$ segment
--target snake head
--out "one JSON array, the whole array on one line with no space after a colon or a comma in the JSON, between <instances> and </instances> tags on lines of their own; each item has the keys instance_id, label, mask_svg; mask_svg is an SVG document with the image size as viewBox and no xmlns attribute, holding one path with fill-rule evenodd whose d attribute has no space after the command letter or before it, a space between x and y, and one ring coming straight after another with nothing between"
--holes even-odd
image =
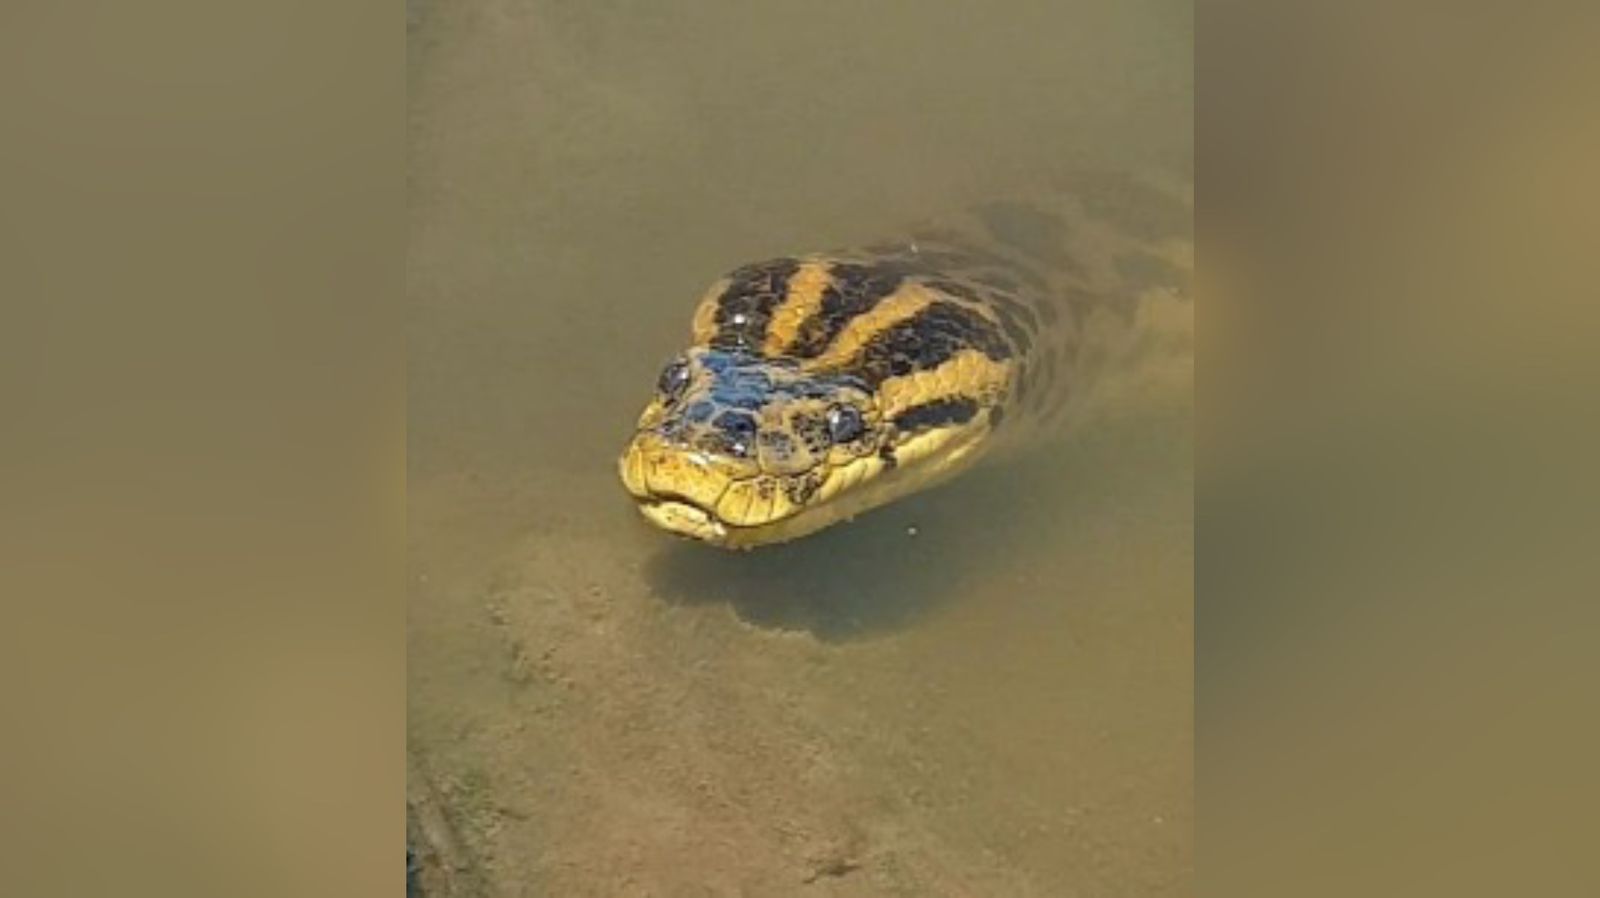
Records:
<instances>
[{"instance_id":1,"label":"snake head","mask_svg":"<svg viewBox=\"0 0 1600 898\"><path fill-rule=\"evenodd\" d=\"M872 392L859 380L845 375L804 371L797 361L698 347L669 363L659 374L656 388L619 463L622 481L648 519L665 529L718 545L742 547L791 538L838 520L828 500L891 463L882 455L892 430L881 418Z\"/></svg>"}]
</instances>

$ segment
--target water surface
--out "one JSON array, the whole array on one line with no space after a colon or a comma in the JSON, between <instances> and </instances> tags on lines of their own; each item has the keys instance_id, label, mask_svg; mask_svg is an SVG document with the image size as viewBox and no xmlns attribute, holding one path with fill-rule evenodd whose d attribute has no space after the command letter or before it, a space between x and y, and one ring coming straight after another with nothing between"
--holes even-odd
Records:
<instances>
[{"instance_id":1,"label":"water surface","mask_svg":"<svg viewBox=\"0 0 1600 898\"><path fill-rule=\"evenodd\" d=\"M660 365L682 346L695 297L723 270L763 256L870 240L904 223L1088 166L1189 168L1192 22L1174 3L732 3L474 3L412 7L410 330L410 791L428 829L464 867L450 877L459 891L515 895L1159 895L1192 891L1192 490L1189 415L1123 413L1007 466L981 469L946 488L776 550L736 556L672 540L641 523L616 480L614 461Z\"/></svg>"}]
</instances>

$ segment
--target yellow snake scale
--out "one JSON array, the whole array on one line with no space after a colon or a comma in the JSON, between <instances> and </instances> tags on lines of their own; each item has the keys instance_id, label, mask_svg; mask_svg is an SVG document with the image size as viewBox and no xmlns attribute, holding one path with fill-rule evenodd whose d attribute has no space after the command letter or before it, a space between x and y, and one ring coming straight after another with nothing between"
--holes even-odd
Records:
<instances>
[{"instance_id":1,"label":"yellow snake scale","mask_svg":"<svg viewBox=\"0 0 1600 898\"><path fill-rule=\"evenodd\" d=\"M1192 192L1186 185L1127 175L1095 174L1076 177L1050 198L988 203L937 224L911 229L902 238L851 250L781 257L740 267L712 285L693 314L691 347L664 367L619 464L622 481L646 519L665 530L723 547L746 548L791 540L943 481L1005 445L1023 445L1059 431L1093 398L1159 383L1187 390L1192 383Z\"/></svg>"}]
</instances>

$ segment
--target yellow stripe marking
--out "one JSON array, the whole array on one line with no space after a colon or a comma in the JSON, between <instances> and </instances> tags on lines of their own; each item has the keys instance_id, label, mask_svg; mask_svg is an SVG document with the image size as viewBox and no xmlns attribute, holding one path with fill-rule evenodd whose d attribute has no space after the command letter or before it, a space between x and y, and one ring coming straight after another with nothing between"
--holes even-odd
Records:
<instances>
[{"instance_id":1,"label":"yellow stripe marking","mask_svg":"<svg viewBox=\"0 0 1600 898\"><path fill-rule=\"evenodd\" d=\"M851 360L871 338L880 332L912 317L942 296L918 283L913 282L903 284L869 311L850 320L823 353L807 363L807 368L823 368L842 364Z\"/></svg>"},{"instance_id":2,"label":"yellow stripe marking","mask_svg":"<svg viewBox=\"0 0 1600 898\"><path fill-rule=\"evenodd\" d=\"M931 288L917 281L910 281L905 283L867 312L851 319L822 353L805 364L808 369L824 368L848 363L877 334L911 318L935 301L957 305L980 316L999 329L1001 324L998 314L986 303L972 301Z\"/></svg>"},{"instance_id":3,"label":"yellow stripe marking","mask_svg":"<svg viewBox=\"0 0 1600 898\"><path fill-rule=\"evenodd\" d=\"M768 356L780 355L797 337L800 325L819 311L824 290L832 284L832 261L814 258L803 261L789 281L788 291L784 299L773 311L763 345L763 353Z\"/></svg>"},{"instance_id":4,"label":"yellow stripe marking","mask_svg":"<svg viewBox=\"0 0 1600 898\"><path fill-rule=\"evenodd\" d=\"M943 397L962 395L973 397L984 405L991 405L1008 389L1016 367L1010 360L996 361L989 358L979 350L962 350L935 368L886 379L878 389L879 413L885 418L891 418L914 406Z\"/></svg>"}]
</instances>

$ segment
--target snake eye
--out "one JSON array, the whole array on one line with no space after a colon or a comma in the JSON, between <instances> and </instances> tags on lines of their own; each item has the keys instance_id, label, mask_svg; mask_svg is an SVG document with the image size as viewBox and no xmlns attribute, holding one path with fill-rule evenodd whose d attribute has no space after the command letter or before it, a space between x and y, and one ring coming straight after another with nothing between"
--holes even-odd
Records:
<instances>
[{"instance_id":1,"label":"snake eye","mask_svg":"<svg viewBox=\"0 0 1600 898\"><path fill-rule=\"evenodd\" d=\"M831 439L835 444L853 441L863 433L865 428L860 412L852 406L836 405L828 409L825 417Z\"/></svg>"},{"instance_id":2,"label":"snake eye","mask_svg":"<svg viewBox=\"0 0 1600 898\"><path fill-rule=\"evenodd\" d=\"M681 395L688 385L690 380L690 372L687 363L680 359L670 363L663 369L658 378L657 387L661 394L669 399L676 399Z\"/></svg>"}]
</instances>

